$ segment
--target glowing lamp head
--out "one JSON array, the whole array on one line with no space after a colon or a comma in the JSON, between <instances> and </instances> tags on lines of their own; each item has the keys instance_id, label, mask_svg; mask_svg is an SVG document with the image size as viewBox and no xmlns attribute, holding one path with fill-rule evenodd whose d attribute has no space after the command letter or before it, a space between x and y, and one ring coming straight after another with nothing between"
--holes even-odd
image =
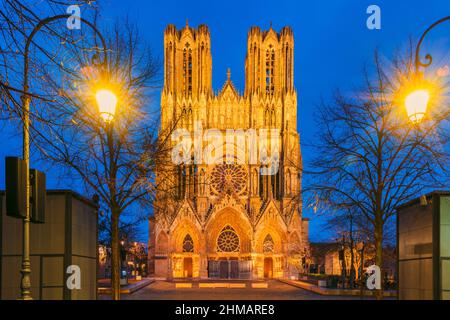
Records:
<instances>
[{"instance_id":1,"label":"glowing lamp head","mask_svg":"<svg viewBox=\"0 0 450 320\"><path fill-rule=\"evenodd\" d=\"M117 97L112 91L104 89L102 90L97 91L96 95L96 99L98 106L100 115L106 123L112 121L115 115L116 108L117 102Z\"/></svg>"},{"instance_id":2,"label":"glowing lamp head","mask_svg":"<svg viewBox=\"0 0 450 320\"><path fill-rule=\"evenodd\" d=\"M417 123L421 121L425 115L428 104L430 99L430 95L428 90L416 90L408 95L405 100L405 104L408 117L412 122Z\"/></svg>"}]
</instances>

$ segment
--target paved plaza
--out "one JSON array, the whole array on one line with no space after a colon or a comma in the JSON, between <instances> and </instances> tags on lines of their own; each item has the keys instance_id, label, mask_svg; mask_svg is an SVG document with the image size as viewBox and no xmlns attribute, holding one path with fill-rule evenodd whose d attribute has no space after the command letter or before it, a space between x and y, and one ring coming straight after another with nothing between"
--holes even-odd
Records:
<instances>
[{"instance_id":1,"label":"paved plaza","mask_svg":"<svg viewBox=\"0 0 450 320\"><path fill-rule=\"evenodd\" d=\"M248 282L246 288L198 288L198 284L194 283L192 288L175 288L175 282L161 281L157 281L134 293L130 294L124 294L120 297L125 300L325 300L348 299L361 299L358 297L324 296L302 289L274 280L268 281L268 288L263 289L259 288L251 288L251 283ZM103 295L99 299L109 299L109 296Z\"/></svg>"}]
</instances>

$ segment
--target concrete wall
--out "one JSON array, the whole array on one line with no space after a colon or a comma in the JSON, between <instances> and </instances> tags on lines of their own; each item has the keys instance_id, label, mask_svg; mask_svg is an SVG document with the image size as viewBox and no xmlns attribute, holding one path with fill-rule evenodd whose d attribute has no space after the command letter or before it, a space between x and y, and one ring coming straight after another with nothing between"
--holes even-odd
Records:
<instances>
[{"instance_id":1,"label":"concrete wall","mask_svg":"<svg viewBox=\"0 0 450 320\"><path fill-rule=\"evenodd\" d=\"M97 210L94 204L69 191L49 191L47 196L45 224L31 224L30 233L31 273L32 295L34 299L96 299L97 257ZM0 213L1 254L0 299L17 299L20 295L19 285L22 248L22 220L9 217L6 213L4 194L0 193L1 208ZM81 267L81 290L68 290L65 285L67 277L66 267L73 264Z\"/></svg>"}]
</instances>

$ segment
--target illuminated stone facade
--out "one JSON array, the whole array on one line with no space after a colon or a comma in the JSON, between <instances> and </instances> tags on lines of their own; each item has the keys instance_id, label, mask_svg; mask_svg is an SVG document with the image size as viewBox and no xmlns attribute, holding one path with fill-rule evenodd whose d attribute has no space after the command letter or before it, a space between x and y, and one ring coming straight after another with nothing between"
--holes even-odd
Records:
<instances>
[{"instance_id":1,"label":"illuminated stone facade","mask_svg":"<svg viewBox=\"0 0 450 320\"><path fill-rule=\"evenodd\" d=\"M230 70L221 91L214 93L212 87L212 63L210 34L207 26L202 25L195 29L187 25L181 30L170 24L164 33L165 64L164 87L161 98L161 132L167 132L170 128L183 129L192 135L199 123L204 131L213 128L225 134L228 130L255 130L259 147L266 143L261 140L260 129L276 129L277 172L271 175L261 174L261 169L265 166L258 156L256 161L249 161L250 155L245 143L232 142L234 154L224 147L220 160L213 163L174 163L162 165L157 169L157 182L160 187L155 204L155 217L150 219L149 256L149 268L156 277L173 278L246 278L251 279L288 277L301 271L302 259L309 251L308 234L308 219L302 219L301 205L301 172L302 164L299 136L297 129L297 95L293 82L294 37L291 28L285 27L278 33L271 28L267 32L253 26L248 34L248 48L245 66L246 78L244 94L240 94L232 83ZM206 139L200 143L202 148L218 142ZM239 154L245 159L243 163L236 160ZM272 153L272 142L266 142Z\"/></svg>"}]
</instances>

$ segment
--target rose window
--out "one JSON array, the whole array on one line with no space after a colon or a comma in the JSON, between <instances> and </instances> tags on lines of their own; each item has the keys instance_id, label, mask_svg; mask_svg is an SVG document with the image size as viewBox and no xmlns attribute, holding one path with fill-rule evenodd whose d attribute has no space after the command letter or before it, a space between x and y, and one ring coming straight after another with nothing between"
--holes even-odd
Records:
<instances>
[{"instance_id":1,"label":"rose window","mask_svg":"<svg viewBox=\"0 0 450 320\"><path fill-rule=\"evenodd\" d=\"M244 167L239 165L229 164L221 164L215 166L212 171L211 176L211 185L213 190L216 194L220 194L228 189L232 189L235 193L240 194L246 190L247 173Z\"/></svg>"},{"instance_id":2,"label":"rose window","mask_svg":"<svg viewBox=\"0 0 450 320\"><path fill-rule=\"evenodd\" d=\"M236 233L235 230L230 226L228 226L223 229L219 235L217 242L217 250L220 252L239 252L240 247L240 243L239 238Z\"/></svg>"}]
</instances>

